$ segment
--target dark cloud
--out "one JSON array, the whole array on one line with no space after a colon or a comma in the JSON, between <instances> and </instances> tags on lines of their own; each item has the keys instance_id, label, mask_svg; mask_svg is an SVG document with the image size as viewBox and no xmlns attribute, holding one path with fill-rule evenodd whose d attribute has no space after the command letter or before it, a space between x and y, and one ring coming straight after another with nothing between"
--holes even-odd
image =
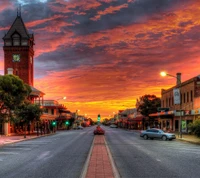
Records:
<instances>
[{"instance_id":1,"label":"dark cloud","mask_svg":"<svg viewBox=\"0 0 200 178\"><path fill-rule=\"evenodd\" d=\"M190 20L191 21L181 22L179 24L180 27L185 27L194 23Z\"/></svg>"},{"instance_id":2,"label":"dark cloud","mask_svg":"<svg viewBox=\"0 0 200 178\"><path fill-rule=\"evenodd\" d=\"M150 18L153 15L160 12L164 12L175 5L176 4L180 3L180 1L178 0L139 0L141 1L136 1L133 3L129 3L127 8L122 8L121 10L111 14L103 15L99 20L95 21L91 21L90 17L95 15L98 11L103 10L108 7L110 6L110 4L106 4L94 10L91 10L89 13L87 12L88 15L84 16L74 16L76 20L77 20L81 23L73 27L74 32L79 35L84 35L100 31L114 28L118 26L131 25L129 24L139 23L143 22ZM120 1L116 1L112 2L112 5L115 6L120 5L127 2L126 0L122 0ZM186 2L187 1L183 0L182 3Z\"/></svg>"},{"instance_id":3,"label":"dark cloud","mask_svg":"<svg viewBox=\"0 0 200 178\"><path fill-rule=\"evenodd\" d=\"M143 94L152 93L160 95L160 88L170 83L166 79L165 83L159 79L158 74L162 69L169 70L171 74L179 71L184 73L188 73L188 76L194 76L199 70L197 65L200 61L199 54L200 39L199 12L199 2L195 0L137 0L133 1L123 0L114 1L90 0L77 1L50 0L43 3L29 0L27 4L22 4L22 17L29 32L35 33L35 81L36 87L40 87L50 97L54 97L55 93L64 94L68 94L69 100L78 101L92 101L96 102L91 108L95 105L98 111L103 105L103 112L112 103L120 103L124 100L132 106L134 103L129 98L136 98ZM12 0L0 7L0 35L2 38L16 17L17 13L16 9L17 1ZM0 53L0 64L2 70L3 68L3 49ZM3 45L3 39L0 43L0 49ZM105 100L109 101L105 105ZM97 106L98 100L101 101Z\"/></svg>"}]
</instances>

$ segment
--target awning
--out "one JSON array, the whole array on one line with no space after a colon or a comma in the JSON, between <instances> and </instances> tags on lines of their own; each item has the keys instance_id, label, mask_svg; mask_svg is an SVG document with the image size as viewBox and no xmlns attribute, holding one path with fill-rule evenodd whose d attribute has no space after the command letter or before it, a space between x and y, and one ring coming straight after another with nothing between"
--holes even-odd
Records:
<instances>
[{"instance_id":1,"label":"awning","mask_svg":"<svg viewBox=\"0 0 200 178\"><path fill-rule=\"evenodd\" d=\"M140 122L142 121L144 117L142 116L140 117L132 118L131 121L135 121Z\"/></svg>"},{"instance_id":2,"label":"awning","mask_svg":"<svg viewBox=\"0 0 200 178\"><path fill-rule=\"evenodd\" d=\"M55 118L55 120L67 120L71 119L71 118L70 114L68 117L68 115L66 116L60 116Z\"/></svg>"},{"instance_id":3,"label":"awning","mask_svg":"<svg viewBox=\"0 0 200 178\"><path fill-rule=\"evenodd\" d=\"M54 120L55 118L55 116L50 114L43 113L40 118L42 120Z\"/></svg>"},{"instance_id":4,"label":"awning","mask_svg":"<svg viewBox=\"0 0 200 178\"><path fill-rule=\"evenodd\" d=\"M63 113L67 113L70 114L72 113L68 110L64 109L60 109L59 112Z\"/></svg>"},{"instance_id":5,"label":"awning","mask_svg":"<svg viewBox=\"0 0 200 178\"><path fill-rule=\"evenodd\" d=\"M41 97L45 95L46 94L37 89L32 86L30 86L32 91L31 90L30 96L34 96Z\"/></svg>"},{"instance_id":6,"label":"awning","mask_svg":"<svg viewBox=\"0 0 200 178\"><path fill-rule=\"evenodd\" d=\"M174 111L167 111L165 112L160 112L149 114L150 117L154 117L161 116L173 115L174 113Z\"/></svg>"}]
</instances>

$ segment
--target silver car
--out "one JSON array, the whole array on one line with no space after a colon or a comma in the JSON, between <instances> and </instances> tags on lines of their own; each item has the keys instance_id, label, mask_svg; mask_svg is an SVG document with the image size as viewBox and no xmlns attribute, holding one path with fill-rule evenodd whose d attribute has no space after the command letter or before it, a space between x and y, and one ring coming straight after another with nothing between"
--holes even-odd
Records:
<instances>
[{"instance_id":1,"label":"silver car","mask_svg":"<svg viewBox=\"0 0 200 178\"><path fill-rule=\"evenodd\" d=\"M176 138L175 134L171 133L167 133L160 129L152 128L153 129L149 129L142 131L141 130L140 137L143 137L145 139L149 139L147 138L153 139L155 138L165 140L163 141L169 140L176 139Z\"/></svg>"}]
</instances>

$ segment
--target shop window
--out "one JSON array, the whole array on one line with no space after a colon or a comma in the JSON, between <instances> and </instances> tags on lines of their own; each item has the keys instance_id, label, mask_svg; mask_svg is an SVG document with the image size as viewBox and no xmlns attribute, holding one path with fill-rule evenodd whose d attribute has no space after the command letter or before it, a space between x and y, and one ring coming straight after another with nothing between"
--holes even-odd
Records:
<instances>
[{"instance_id":1,"label":"shop window","mask_svg":"<svg viewBox=\"0 0 200 178\"><path fill-rule=\"evenodd\" d=\"M54 115L54 109L51 109L51 115Z\"/></svg>"},{"instance_id":2,"label":"shop window","mask_svg":"<svg viewBox=\"0 0 200 178\"><path fill-rule=\"evenodd\" d=\"M44 108L44 113L48 113L48 109L46 108Z\"/></svg>"}]
</instances>

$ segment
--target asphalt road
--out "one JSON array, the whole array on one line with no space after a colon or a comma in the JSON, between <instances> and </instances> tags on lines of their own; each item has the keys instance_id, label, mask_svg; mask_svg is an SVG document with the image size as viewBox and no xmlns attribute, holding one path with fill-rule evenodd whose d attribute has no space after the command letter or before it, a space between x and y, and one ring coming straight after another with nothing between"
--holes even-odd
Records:
<instances>
[{"instance_id":1,"label":"asphalt road","mask_svg":"<svg viewBox=\"0 0 200 178\"><path fill-rule=\"evenodd\" d=\"M115 128L104 127L106 131L106 140L112 154L115 163L121 177L126 178L178 178L200 178L200 145L197 145L177 140L170 141L154 140L145 140L139 136L139 133Z\"/></svg>"},{"instance_id":2,"label":"asphalt road","mask_svg":"<svg viewBox=\"0 0 200 178\"><path fill-rule=\"evenodd\" d=\"M49 136L21 142L0 147L0 178L78 178L80 175L87 157L94 137L93 134L94 127L92 128L84 128L83 130L61 131L57 132L56 135Z\"/></svg>"}]
</instances>

